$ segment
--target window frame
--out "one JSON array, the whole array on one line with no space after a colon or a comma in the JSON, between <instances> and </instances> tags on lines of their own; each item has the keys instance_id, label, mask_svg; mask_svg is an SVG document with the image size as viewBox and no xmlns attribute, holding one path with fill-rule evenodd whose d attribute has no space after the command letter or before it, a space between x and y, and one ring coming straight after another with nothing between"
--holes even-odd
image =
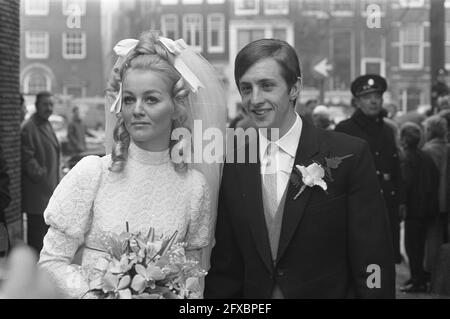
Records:
<instances>
[{"instance_id":1,"label":"window frame","mask_svg":"<svg viewBox=\"0 0 450 319\"><path fill-rule=\"evenodd\" d=\"M425 0L399 0L398 2L401 8L421 8L425 7Z\"/></svg>"},{"instance_id":2,"label":"window frame","mask_svg":"<svg viewBox=\"0 0 450 319\"><path fill-rule=\"evenodd\" d=\"M365 57L361 58L361 74L365 74L367 73L366 68L366 63L380 63L380 76L385 77L386 77L386 62L384 58L374 57Z\"/></svg>"},{"instance_id":3,"label":"window frame","mask_svg":"<svg viewBox=\"0 0 450 319\"><path fill-rule=\"evenodd\" d=\"M46 31L26 31L25 34L25 52L26 58L31 59L48 59L49 57L49 33ZM44 47L45 51L44 53L40 53L38 54L30 52L31 48L31 33L40 33L44 35Z\"/></svg>"},{"instance_id":4,"label":"window frame","mask_svg":"<svg viewBox=\"0 0 450 319\"><path fill-rule=\"evenodd\" d=\"M81 31L79 32L82 36L81 40L81 44L82 52L79 54L68 54L66 50L67 44L67 35L76 33L74 32L63 32L62 35L62 55L64 59L73 60L78 60L85 59L87 54L86 32Z\"/></svg>"},{"instance_id":5,"label":"window frame","mask_svg":"<svg viewBox=\"0 0 450 319\"><path fill-rule=\"evenodd\" d=\"M72 0L63 0L62 3L62 14L65 16L69 16L72 12L68 10L68 3L69 1L71 2L75 0ZM85 16L86 14L86 0L76 0L77 1L79 2L80 6L80 16Z\"/></svg>"},{"instance_id":6,"label":"window frame","mask_svg":"<svg viewBox=\"0 0 450 319\"><path fill-rule=\"evenodd\" d=\"M343 1L341 0L331 0L329 4L330 4L330 11L333 16L342 17L350 17L354 15L354 10L355 8L354 3L355 2L350 0L351 8L352 9L348 10L335 9L335 6L338 1Z\"/></svg>"},{"instance_id":7,"label":"window frame","mask_svg":"<svg viewBox=\"0 0 450 319\"><path fill-rule=\"evenodd\" d=\"M195 17L199 18L199 39L200 43L197 45L193 45L190 43L186 43L195 51L201 53L203 49L203 15L194 13L190 13L188 14L183 15L183 22L182 20L183 25L182 29L183 39L187 42L187 35L189 31L187 29L187 19L190 17Z\"/></svg>"},{"instance_id":8,"label":"window frame","mask_svg":"<svg viewBox=\"0 0 450 319\"><path fill-rule=\"evenodd\" d=\"M264 10L264 14L267 15L288 15L289 13L289 0L279 0L282 1L286 4L286 6L285 8L277 9L268 9L267 7L269 3L270 5L271 0L263 0L264 2L263 8Z\"/></svg>"},{"instance_id":9,"label":"window frame","mask_svg":"<svg viewBox=\"0 0 450 319\"><path fill-rule=\"evenodd\" d=\"M175 40L179 38L179 19L178 15L170 13L171 14L163 14L161 17L161 30L163 34L163 35L167 37L167 30L165 18L175 18L175 35L173 40Z\"/></svg>"},{"instance_id":10,"label":"window frame","mask_svg":"<svg viewBox=\"0 0 450 319\"><path fill-rule=\"evenodd\" d=\"M39 1L43 1L45 9L38 10L30 8L31 3L35 3L36 5L36 0L25 0L25 9L24 11L26 16L45 16L49 15L49 0L41 0Z\"/></svg>"},{"instance_id":11,"label":"window frame","mask_svg":"<svg viewBox=\"0 0 450 319\"><path fill-rule=\"evenodd\" d=\"M249 15L258 15L260 10L260 0L253 0L255 3L255 8L253 9L239 9L239 4L240 4L245 0L235 0L234 3L234 12L236 16Z\"/></svg>"},{"instance_id":12,"label":"window frame","mask_svg":"<svg viewBox=\"0 0 450 319\"><path fill-rule=\"evenodd\" d=\"M23 83L24 94L36 94L34 93L30 93L30 89L29 84L31 75L32 75L37 71L30 71L24 76ZM52 90L51 91L52 86L51 79L48 74L47 75L45 71L42 75L43 75L46 80L46 87L45 91L47 91L51 92Z\"/></svg>"},{"instance_id":13,"label":"window frame","mask_svg":"<svg viewBox=\"0 0 450 319\"><path fill-rule=\"evenodd\" d=\"M207 19L207 48L209 53L224 53L225 51L225 15L221 13L211 13L213 14L208 14ZM212 24L211 19L219 17L220 17L221 21L220 22L220 26L218 30L219 34L220 44L219 46L212 46Z\"/></svg>"},{"instance_id":14,"label":"window frame","mask_svg":"<svg viewBox=\"0 0 450 319\"><path fill-rule=\"evenodd\" d=\"M422 69L424 66L424 53L425 45L424 40L425 38L424 33L425 29L423 24L417 24L420 29L420 39L415 42L404 42L404 38L403 40L405 30L404 29L409 23L407 24L400 25L399 36L399 65L400 69L407 70L413 70ZM404 60L404 45L411 45L415 44L419 46L419 63L406 63L402 60Z\"/></svg>"}]
</instances>

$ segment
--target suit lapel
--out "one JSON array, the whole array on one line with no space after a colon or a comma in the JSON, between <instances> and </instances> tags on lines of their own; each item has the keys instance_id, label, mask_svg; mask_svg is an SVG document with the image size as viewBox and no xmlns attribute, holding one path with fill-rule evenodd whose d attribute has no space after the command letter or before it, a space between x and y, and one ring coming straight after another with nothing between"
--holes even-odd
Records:
<instances>
[{"instance_id":1,"label":"suit lapel","mask_svg":"<svg viewBox=\"0 0 450 319\"><path fill-rule=\"evenodd\" d=\"M279 244L278 251L277 261L282 257L303 216L305 210L311 196L313 189L308 186L296 200L293 199L298 191L298 188L294 186L292 182L289 181L285 205ZM294 165L300 165L307 166L311 164L313 160L319 157L319 143L316 128L303 119L303 126L300 139L295 158Z\"/></svg>"},{"instance_id":2,"label":"suit lapel","mask_svg":"<svg viewBox=\"0 0 450 319\"><path fill-rule=\"evenodd\" d=\"M237 173L242 194L244 194L245 199L244 203L248 214L248 221L255 244L262 259L268 270L271 271L273 267L268 233L265 220L262 193L259 153L259 144L257 140L257 163L250 163L247 159L245 164L236 164L237 169Z\"/></svg>"}]
</instances>

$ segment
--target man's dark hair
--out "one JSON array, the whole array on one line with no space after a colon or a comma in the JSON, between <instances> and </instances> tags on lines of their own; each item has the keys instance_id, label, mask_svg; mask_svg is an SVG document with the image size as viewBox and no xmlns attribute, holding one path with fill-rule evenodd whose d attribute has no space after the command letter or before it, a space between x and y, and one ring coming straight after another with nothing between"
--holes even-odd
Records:
<instances>
[{"instance_id":1,"label":"man's dark hair","mask_svg":"<svg viewBox=\"0 0 450 319\"><path fill-rule=\"evenodd\" d=\"M236 85L239 89L239 81L241 78L247 71L250 67L259 61L266 58L272 58L276 60L280 66L282 71L282 75L288 86L290 88L296 83L297 79L302 77L300 63L298 57L294 49L291 45L284 41L276 39L260 39L246 45L237 55L235 61L235 69L234 73Z\"/></svg>"},{"instance_id":2,"label":"man's dark hair","mask_svg":"<svg viewBox=\"0 0 450 319\"><path fill-rule=\"evenodd\" d=\"M47 91L43 91L39 92L36 96L35 105L37 105L40 101L41 99L53 96L53 94Z\"/></svg>"}]
</instances>

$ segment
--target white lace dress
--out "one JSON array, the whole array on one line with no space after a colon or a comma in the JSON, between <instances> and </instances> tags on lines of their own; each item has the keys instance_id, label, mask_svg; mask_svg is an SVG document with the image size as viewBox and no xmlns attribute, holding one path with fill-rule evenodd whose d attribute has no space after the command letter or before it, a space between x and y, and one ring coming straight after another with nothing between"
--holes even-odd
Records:
<instances>
[{"instance_id":1,"label":"white lace dress","mask_svg":"<svg viewBox=\"0 0 450 319\"><path fill-rule=\"evenodd\" d=\"M108 170L111 160L109 155L104 157L90 156L83 158L64 178L56 189L44 213L45 221L50 227L44 239L44 245L40 255L39 265L49 271L59 288L71 298L79 298L89 289L85 273L79 265L72 264L74 255L79 247L84 245L82 256L82 266L92 266L101 253L94 248L101 248L104 236L109 232L121 233L126 230L126 221L131 232L142 231L146 233L150 226L154 227L157 234L172 235L176 229L178 233L177 240L187 242L187 250L193 252L207 246L210 240L210 202L207 184L203 174L190 168L185 174L176 172L169 156L169 152L147 152L131 143L129 150L129 156L123 172L115 173Z\"/></svg>"}]
</instances>

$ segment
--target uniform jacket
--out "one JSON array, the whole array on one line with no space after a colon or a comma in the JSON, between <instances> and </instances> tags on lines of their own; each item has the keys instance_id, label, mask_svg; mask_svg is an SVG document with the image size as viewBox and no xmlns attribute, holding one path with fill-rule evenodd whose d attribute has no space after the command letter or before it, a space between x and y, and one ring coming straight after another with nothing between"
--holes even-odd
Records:
<instances>
[{"instance_id":1,"label":"uniform jacket","mask_svg":"<svg viewBox=\"0 0 450 319\"><path fill-rule=\"evenodd\" d=\"M398 205L405 203L404 192L404 188L402 182L399 153L394 132L391 127L386 124L381 116L375 120L371 119L363 114L361 110L357 109L352 116L352 117L339 123L334 130L361 138L368 142L375 164L376 171L378 178L388 209L393 212L398 213Z\"/></svg>"}]
</instances>

